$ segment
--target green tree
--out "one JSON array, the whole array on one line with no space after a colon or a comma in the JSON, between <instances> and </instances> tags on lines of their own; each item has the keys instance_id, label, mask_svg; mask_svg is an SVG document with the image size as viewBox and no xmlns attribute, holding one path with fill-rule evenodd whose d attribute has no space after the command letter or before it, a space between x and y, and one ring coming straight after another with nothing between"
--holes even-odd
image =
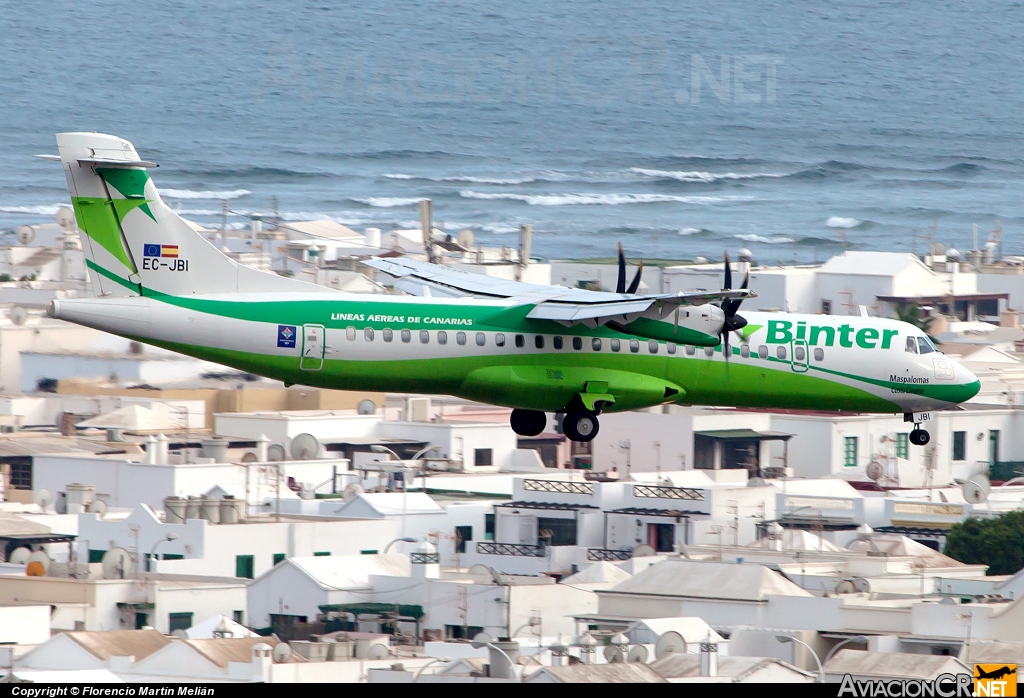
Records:
<instances>
[{"instance_id":1,"label":"green tree","mask_svg":"<svg viewBox=\"0 0 1024 698\"><path fill-rule=\"evenodd\" d=\"M917 303L913 303L908 305L896 305L895 312L898 320L916 326L930 336L930 331L933 321L933 317L926 317L922 319L920 316L920 309Z\"/></svg>"},{"instance_id":2,"label":"green tree","mask_svg":"<svg viewBox=\"0 0 1024 698\"><path fill-rule=\"evenodd\" d=\"M959 524L954 525L948 534L944 553L949 557L968 564L984 564L989 566L987 573L991 575L1003 575L1014 574L1024 566L1024 509L1005 513L993 519L980 519L970 518Z\"/></svg>"}]
</instances>

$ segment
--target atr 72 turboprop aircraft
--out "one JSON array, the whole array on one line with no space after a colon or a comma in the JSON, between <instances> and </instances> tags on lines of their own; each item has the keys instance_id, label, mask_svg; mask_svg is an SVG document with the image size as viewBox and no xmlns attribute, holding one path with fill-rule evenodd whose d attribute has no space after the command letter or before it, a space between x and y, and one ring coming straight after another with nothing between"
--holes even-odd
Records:
<instances>
[{"instance_id":1,"label":"atr 72 turboprop aircraft","mask_svg":"<svg viewBox=\"0 0 1024 698\"><path fill-rule=\"evenodd\" d=\"M913 414L953 406L977 394L980 382L971 372L937 350L921 329L883 318L737 312L743 299L755 296L745 286L732 290L730 267L726 258L724 290L638 295L639 273L627 289L622 252L617 293L510 282L404 258L373 258L367 264L397 279L395 285L413 296L375 296L347 294L241 265L220 252L163 203L147 171L157 164L141 160L131 142L109 135L67 132L56 137L97 298L54 300L51 316L286 382L327 388L449 394L512 408L512 429L524 436L542 432L548 411L564 414L562 429L571 440L589 441L598 433L598 415L671 403L766 408L902 413L915 424L909 441L922 446L929 441Z\"/></svg>"}]
</instances>

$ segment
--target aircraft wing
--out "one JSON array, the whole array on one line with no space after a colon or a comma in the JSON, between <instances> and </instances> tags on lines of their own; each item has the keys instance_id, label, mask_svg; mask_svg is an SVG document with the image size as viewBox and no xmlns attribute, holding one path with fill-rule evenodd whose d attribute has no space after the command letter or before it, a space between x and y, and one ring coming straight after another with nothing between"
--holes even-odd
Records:
<instances>
[{"instance_id":1,"label":"aircraft wing","mask_svg":"<svg viewBox=\"0 0 1024 698\"><path fill-rule=\"evenodd\" d=\"M414 295L508 299L535 306L526 316L533 319L551 320L569 326L581 323L593 328L613 321L626 324L640 317L663 318L681 306L695 306L717 301L756 297L754 292L744 289L713 291L701 290L668 294L623 294L523 283L427 263L406 257L398 258L372 258L363 262L369 266L397 278L395 287Z\"/></svg>"}]
</instances>

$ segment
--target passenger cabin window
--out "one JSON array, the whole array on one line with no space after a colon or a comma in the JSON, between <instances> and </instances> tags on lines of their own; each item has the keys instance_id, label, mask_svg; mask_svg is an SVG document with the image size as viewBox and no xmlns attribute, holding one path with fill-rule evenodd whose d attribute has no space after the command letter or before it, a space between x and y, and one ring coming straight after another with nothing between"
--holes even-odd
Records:
<instances>
[{"instance_id":1,"label":"passenger cabin window","mask_svg":"<svg viewBox=\"0 0 1024 698\"><path fill-rule=\"evenodd\" d=\"M705 356L710 357L714 356L714 347L705 347L704 352Z\"/></svg>"},{"instance_id":2,"label":"passenger cabin window","mask_svg":"<svg viewBox=\"0 0 1024 698\"><path fill-rule=\"evenodd\" d=\"M456 340L458 345L463 346L467 343L467 338L466 333L462 332L458 332L456 336Z\"/></svg>"},{"instance_id":3,"label":"passenger cabin window","mask_svg":"<svg viewBox=\"0 0 1024 698\"><path fill-rule=\"evenodd\" d=\"M560 336L555 336L552 341L554 349L559 350L563 348L563 338Z\"/></svg>"},{"instance_id":4,"label":"passenger cabin window","mask_svg":"<svg viewBox=\"0 0 1024 698\"><path fill-rule=\"evenodd\" d=\"M505 346L506 339L504 333L497 333L495 336L495 346L501 347Z\"/></svg>"},{"instance_id":5,"label":"passenger cabin window","mask_svg":"<svg viewBox=\"0 0 1024 698\"><path fill-rule=\"evenodd\" d=\"M525 337L521 334L516 334L515 337L515 346L518 348L523 348L525 345Z\"/></svg>"},{"instance_id":6,"label":"passenger cabin window","mask_svg":"<svg viewBox=\"0 0 1024 698\"><path fill-rule=\"evenodd\" d=\"M364 329L364 337L367 342L372 342L374 338L374 332L373 328L368 327Z\"/></svg>"},{"instance_id":7,"label":"passenger cabin window","mask_svg":"<svg viewBox=\"0 0 1024 698\"><path fill-rule=\"evenodd\" d=\"M909 353L918 353L917 346L917 342L916 338L911 336L912 337L907 337L905 351Z\"/></svg>"},{"instance_id":8,"label":"passenger cabin window","mask_svg":"<svg viewBox=\"0 0 1024 698\"><path fill-rule=\"evenodd\" d=\"M614 352L619 352L621 347L621 343L619 339L611 339L610 342L611 350Z\"/></svg>"},{"instance_id":9,"label":"passenger cabin window","mask_svg":"<svg viewBox=\"0 0 1024 698\"><path fill-rule=\"evenodd\" d=\"M740 354L742 358L749 358L750 354L750 350L749 345L741 345L740 350Z\"/></svg>"},{"instance_id":10,"label":"passenger cabin window","mask_svg":"<svg viewBox=\"0 0 1024 698\"><path fill-rule=\"evenodd\" d=\"M918 337L919 353L922 354L937 352L936 348L927 337Z\"/></svg>"},{"instance_id":11,"label":"passenger cabin window","mask_svg":"<svg viewBox=\"0 0 1024 698\"><path fill-rule=\"evenodd\" d=\"M659 349L659 343L655 340L649 340L648 347L649 353L654 354L658 353Z\"/></svg>"},{"instance_id":12,"label":"passenger cabin window","mask_svg":"<svg viewBox=\"0 0 1024 698\"><path fill-rule=\"evenodd\" d=\"M475 341L478 346L485 346L486 342L486 336L483 332L478 332L475 336Z\"/></svg>"},{"instance_id":13,"label":"passenger cabin window","mask_svg":"<svg viewBox=\"0 0 1024 698\"><path fill-rule=\"evenodd\" d=\"M778 359L782 360L786 360L787 355L787 351L785 346L779 346L776 353Z\"/></svg>"},{"instance_id":14,"label":"passenger cabin window","mask_svg":"<svg viewBox=\"0 0 1024 698\"><path fill-rule=\"evenodd\" d=\"M582 338L577 336L572 338L572 343L573 349L578 351L582 349Z\"/></svg>"},{"instance_id":15,"label":"passenger cabin window","mask_svg":"<svg viewBox=\"0 0 1024 698\"><path fill-rule=\"evenodd\" d=\"M393 330L387 328L382 331L382 337L385 342L393 342Z\"/></svg>"},{"instance_id":16,"label":"passenger cabin window","mask_svg":"<svg viewBox=\"0 0 1024 698\"><path fill-rule=\"evenodd\" d=\"M545 341L543 335L535 335L535 347L539 349L544 349Z\"/></svg>"},{"instance_id":17,"label":"passenger cabin window","mask_svg":"<svg viewBox=\"0 0 1024 698\"><path fill-rule=\"evenodd\" d=\"M403 329L401 332L401 341L404 343L409 343L411 340L411 331L407 329Z\"/></svg>"},{"instance_id":18,"label":"passenger cabin window","mask_svg":"<svg viewBox=\"0 0 1024 698\"><path fill-rule=\"evenodd\" d=\"M685 351L688 356L694 356L696 353L696 347L694 346L688 345L685 347Z\"/></svg>"},{"instance_id":19,"label":"passenger cabin window","mask_svg":"<svg viewBox=\"0 0 1024 698\"><path fill-rule=\"evenodd\" d=\"M601 351L602 347L602 340L599 338L592 338L592 347L593 351Z\"/></svg>"},{"instance_id":20,"label":"passenger cabin window","mask_svg":"<svg viewBox=\"0 0 1024 698\"><path fill-rule=\"evenodd\" d=\"M444 331L439 331L437 334L437 338L438 344L445 345L447 342L447 333Z\"/></svg>"},{"instance_id":21,"label":"passenger cabin window","mask_svg":"<svg viewBox=\"0 0 1024 698\"><path fill-rule=\"evenodd\" d=\"M814 357L815 361L819 361L820 362L824 360L824 350L817 346L814 350Z\"/></svg>"},{"instance_id":22,"label":"passenger cabin window","mask_svg":"<svg viewBox=\"0 0 1024 698\"><path fill-rule=\"evenodd\" d=\"M427 344L430 340L430 335L429 331L423 330L419 334L421 344Z\"/></svg>"},{"instance_id":23,"label":"passenger cabin window","mask_svg":"<svg viewBox=\"0 0 1024 698\"><path fill-rule=\"evenodd\" d=\"M669 342L667 345L667 350L670 355L672 355L676 354L677 349L677 345L674 343Z\"/></svg>"},{"instance_id":24,"label":"passenger cabin window","mask_svg":"<svg viewBox=\"0 0 1024 698\"><path fill-rule=\"evenodd\" d=\"M804 361L806 355L805 348L801 346L794 347L794 357L796 361Z\"/></svg>"},{"instance_id":25,"label":"passenger cabin window","mask_svg":"<svg viewBox=\"0 0 1024 698\"><path fill-rule=\"evenodd\" d=\"M758 349L758 357L762 359L767 359L769 355L769 351L767 346L761 345Z\"/></svg>"},{"instance_id":26,"label":"passenger cabin window","mask_svg":"<svg viewBox=\"0 0 1024 698\"><path fill-rule=\"evenodd\" d=\"M355 340L356 336L356 328L352 326L346 327L346 338L350 341Z\"/></svg>"},{"instance_id":27,"label":"passenger cabin window","mask_svg":"<svg viewBox=\"0 0 1024 698\"><path fill-rule=\"evenodd\" d=\"M639 353L639 340L630 340L630 351L633 353Z\"/></svg>"}]
</instances>

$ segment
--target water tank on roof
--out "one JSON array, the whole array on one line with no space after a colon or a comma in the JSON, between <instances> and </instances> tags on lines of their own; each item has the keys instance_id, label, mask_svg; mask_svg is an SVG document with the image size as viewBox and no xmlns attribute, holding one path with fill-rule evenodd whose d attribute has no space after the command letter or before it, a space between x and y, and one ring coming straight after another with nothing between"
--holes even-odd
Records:
<instances>
[{"instance_id":1,"label":"water tank on roof","mask_svg":"<svg viewBox=\"0 0 1024 698\"><path fill-rule=\"evenodd\" d=\"M172 524L184 524L186 517L186 510L187 504L184 498L176 496L169 496L164 499L165 523Z\"/></svg>"},{"instance_id":2,"label":"water tank on roof","mask_svg":"<svg viewBox=\"0 0 1024 698\"><path fill-rule=\"evenodd\" d=\"M199 517L215 524L220 523L220 500L205 494L201 499L200 504L200 513Z\"/></svg>"}]
</instances>

